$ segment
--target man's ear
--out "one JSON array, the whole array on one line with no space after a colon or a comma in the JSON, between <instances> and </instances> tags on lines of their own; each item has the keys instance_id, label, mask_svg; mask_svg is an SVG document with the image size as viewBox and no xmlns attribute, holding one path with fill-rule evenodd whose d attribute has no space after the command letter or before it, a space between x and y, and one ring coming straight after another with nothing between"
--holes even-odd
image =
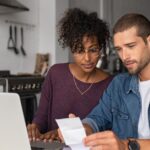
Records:
<instances>
[{"instance_id":1,"label":"man's ear","mask_svg":"<svg viewBox=\"0 0 150 150\"><path fill-rule=\"evenodd\" d=\"M147 41L150 46L150 34L147 38Z\"/></svg>"}]
</instances>

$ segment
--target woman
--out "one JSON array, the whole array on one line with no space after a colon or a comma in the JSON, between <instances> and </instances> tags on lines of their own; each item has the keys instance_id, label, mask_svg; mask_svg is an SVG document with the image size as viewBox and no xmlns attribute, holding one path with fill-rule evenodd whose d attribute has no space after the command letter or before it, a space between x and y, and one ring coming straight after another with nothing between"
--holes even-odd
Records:
<instances>
[{"instance_id":1,"label":"woman","mask_svg":"<svg viewBox=\"0 0 150 150\"><path fill-rule=\"evenodd\" d=\"M104 53L105 54L106 45L109 39L109 31L106 23L99 19L96 13L89 14L79 9L75 8L73 9L69 9L59 23L59 41L62 47L69 47L71 51L73 56L74 62L72 63L57 64L51 67L48 73L42 88L41 97L39 107L34 119L32 123L28 125L28 132L30 140L43 139L47 140L51 139L52 140L57 137L57 125L55 119L68 117L68 113L72 113L80 117L81 119L85 117L92 109L98 103L99 99L108 85L112 78L106 73L100 69L96 67L97 63Z\"/></svg>"}]
</instances>

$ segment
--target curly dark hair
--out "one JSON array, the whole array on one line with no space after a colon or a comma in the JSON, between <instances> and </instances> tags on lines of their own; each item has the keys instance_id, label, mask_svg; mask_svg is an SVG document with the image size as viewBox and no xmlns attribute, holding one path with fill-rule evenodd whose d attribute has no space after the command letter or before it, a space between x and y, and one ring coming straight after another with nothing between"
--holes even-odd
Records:
<instances>
[{"instance_id":1,"label":"curly dark hair","mask_svg":"<svg viewBox=\"0 0 150 150\"><path fill-rule=\"evenodd\" d=\"M90 13L89 14L83 11L78 8L73 8L75 9L70 9L66 12L65 16L61 19L58 25L58 30L59 38L58 40L60 44L61 44L63 48L68 47L70 47L73 53L77 51L77 49L79 49L83 50L82 40L85 35L89 37L97 36L98 43L101 49L103 49L103 51L105 51L107 43L109 40L109 36L110 36L108 27L106 23L100 19L98 17L96 12Z\"/></svg>"}]
</instances>

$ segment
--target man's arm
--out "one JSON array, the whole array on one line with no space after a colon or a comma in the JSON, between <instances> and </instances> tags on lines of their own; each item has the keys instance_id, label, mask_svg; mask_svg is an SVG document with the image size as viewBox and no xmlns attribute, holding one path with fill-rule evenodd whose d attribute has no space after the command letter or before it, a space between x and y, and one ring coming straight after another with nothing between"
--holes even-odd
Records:
<instances>
[{"instance_id":1,"label":"man's arm","mask_svg":"<svg viewBox=\"0 0 150 150\"><path fill-rule=\"evenodd\" d=\"M94 132L90 125L85 123L83 123L84 128L86 133L86 135L90 135L90 134L94 133Z\"/></svg>"},{"instance_id":2,"label":"man's arm","mask_svg":"<svg viewBox=\"0 0 150 150\"><path fill-rule=\"evenodd\" d=\"M86 132L88 136L84 139L84 142L85 146L89 146L92 150L100 149L104 149L119 150L129 150L128 145L129 140L128 139L124 140L119 139L115 134L113 131L104 131L96 133L93 133L93 130L91 126L87 124L83 124ZM142 140L140 139L136 139L137 143L138 142L140 146L140 150L149 150L150 148L150 139L148 140L149 139L145 140L147 139ZM130 139L133 140L135 139Z\"/></svg>"},{"instance_id":3,"label":"man's arm","mask_svg":"<svg viewBox=\"0 0 150 150\"><path fill-rule=\"evenodd\" d=\"M136 140L138 143L140 147L140 150L149 150L150 148L150 139L131 139L131 141L134 140ZM127 141L129 140L125 140ZM128 143L129 142L127 142L127 143Z\"/></svg>"}]
</instances>

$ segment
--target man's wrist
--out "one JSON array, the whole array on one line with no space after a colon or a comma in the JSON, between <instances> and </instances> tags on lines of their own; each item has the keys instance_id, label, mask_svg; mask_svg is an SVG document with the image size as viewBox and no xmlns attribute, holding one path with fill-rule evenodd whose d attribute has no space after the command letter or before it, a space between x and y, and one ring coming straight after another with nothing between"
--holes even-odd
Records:
<instances>
[{"instance_id":1,"label":"man's wrist","mask_svg":"<svg viewBox=\"0 0 150 150\"><path fill-rule=\"evenodd\" d=\"M128 139L126 140L122 140L124 146L124 150L129 150L128 147Z\"/></svg>"},{"instance_id":2,"label":"man's wrist","mask_svg":"<svg viewBox=\"0 0 150 150\"><path fill-rule=\"evenodd\" d=\"M93 133L93 130L91 126L85 123L83 123L84 129L85 127L86 135L89 135Z\"/></svg>"},{"instance_id":3,"label":"man's wrist","mask_svg":"<svg viewBox=\"0 0 150 150\"><path fill-rule=\"evenodd\" d=\"M132 139L128 138L128 150L140 150L140 145L136 139L134 139L130 138Z\"/></svg>"}]
</instances>

